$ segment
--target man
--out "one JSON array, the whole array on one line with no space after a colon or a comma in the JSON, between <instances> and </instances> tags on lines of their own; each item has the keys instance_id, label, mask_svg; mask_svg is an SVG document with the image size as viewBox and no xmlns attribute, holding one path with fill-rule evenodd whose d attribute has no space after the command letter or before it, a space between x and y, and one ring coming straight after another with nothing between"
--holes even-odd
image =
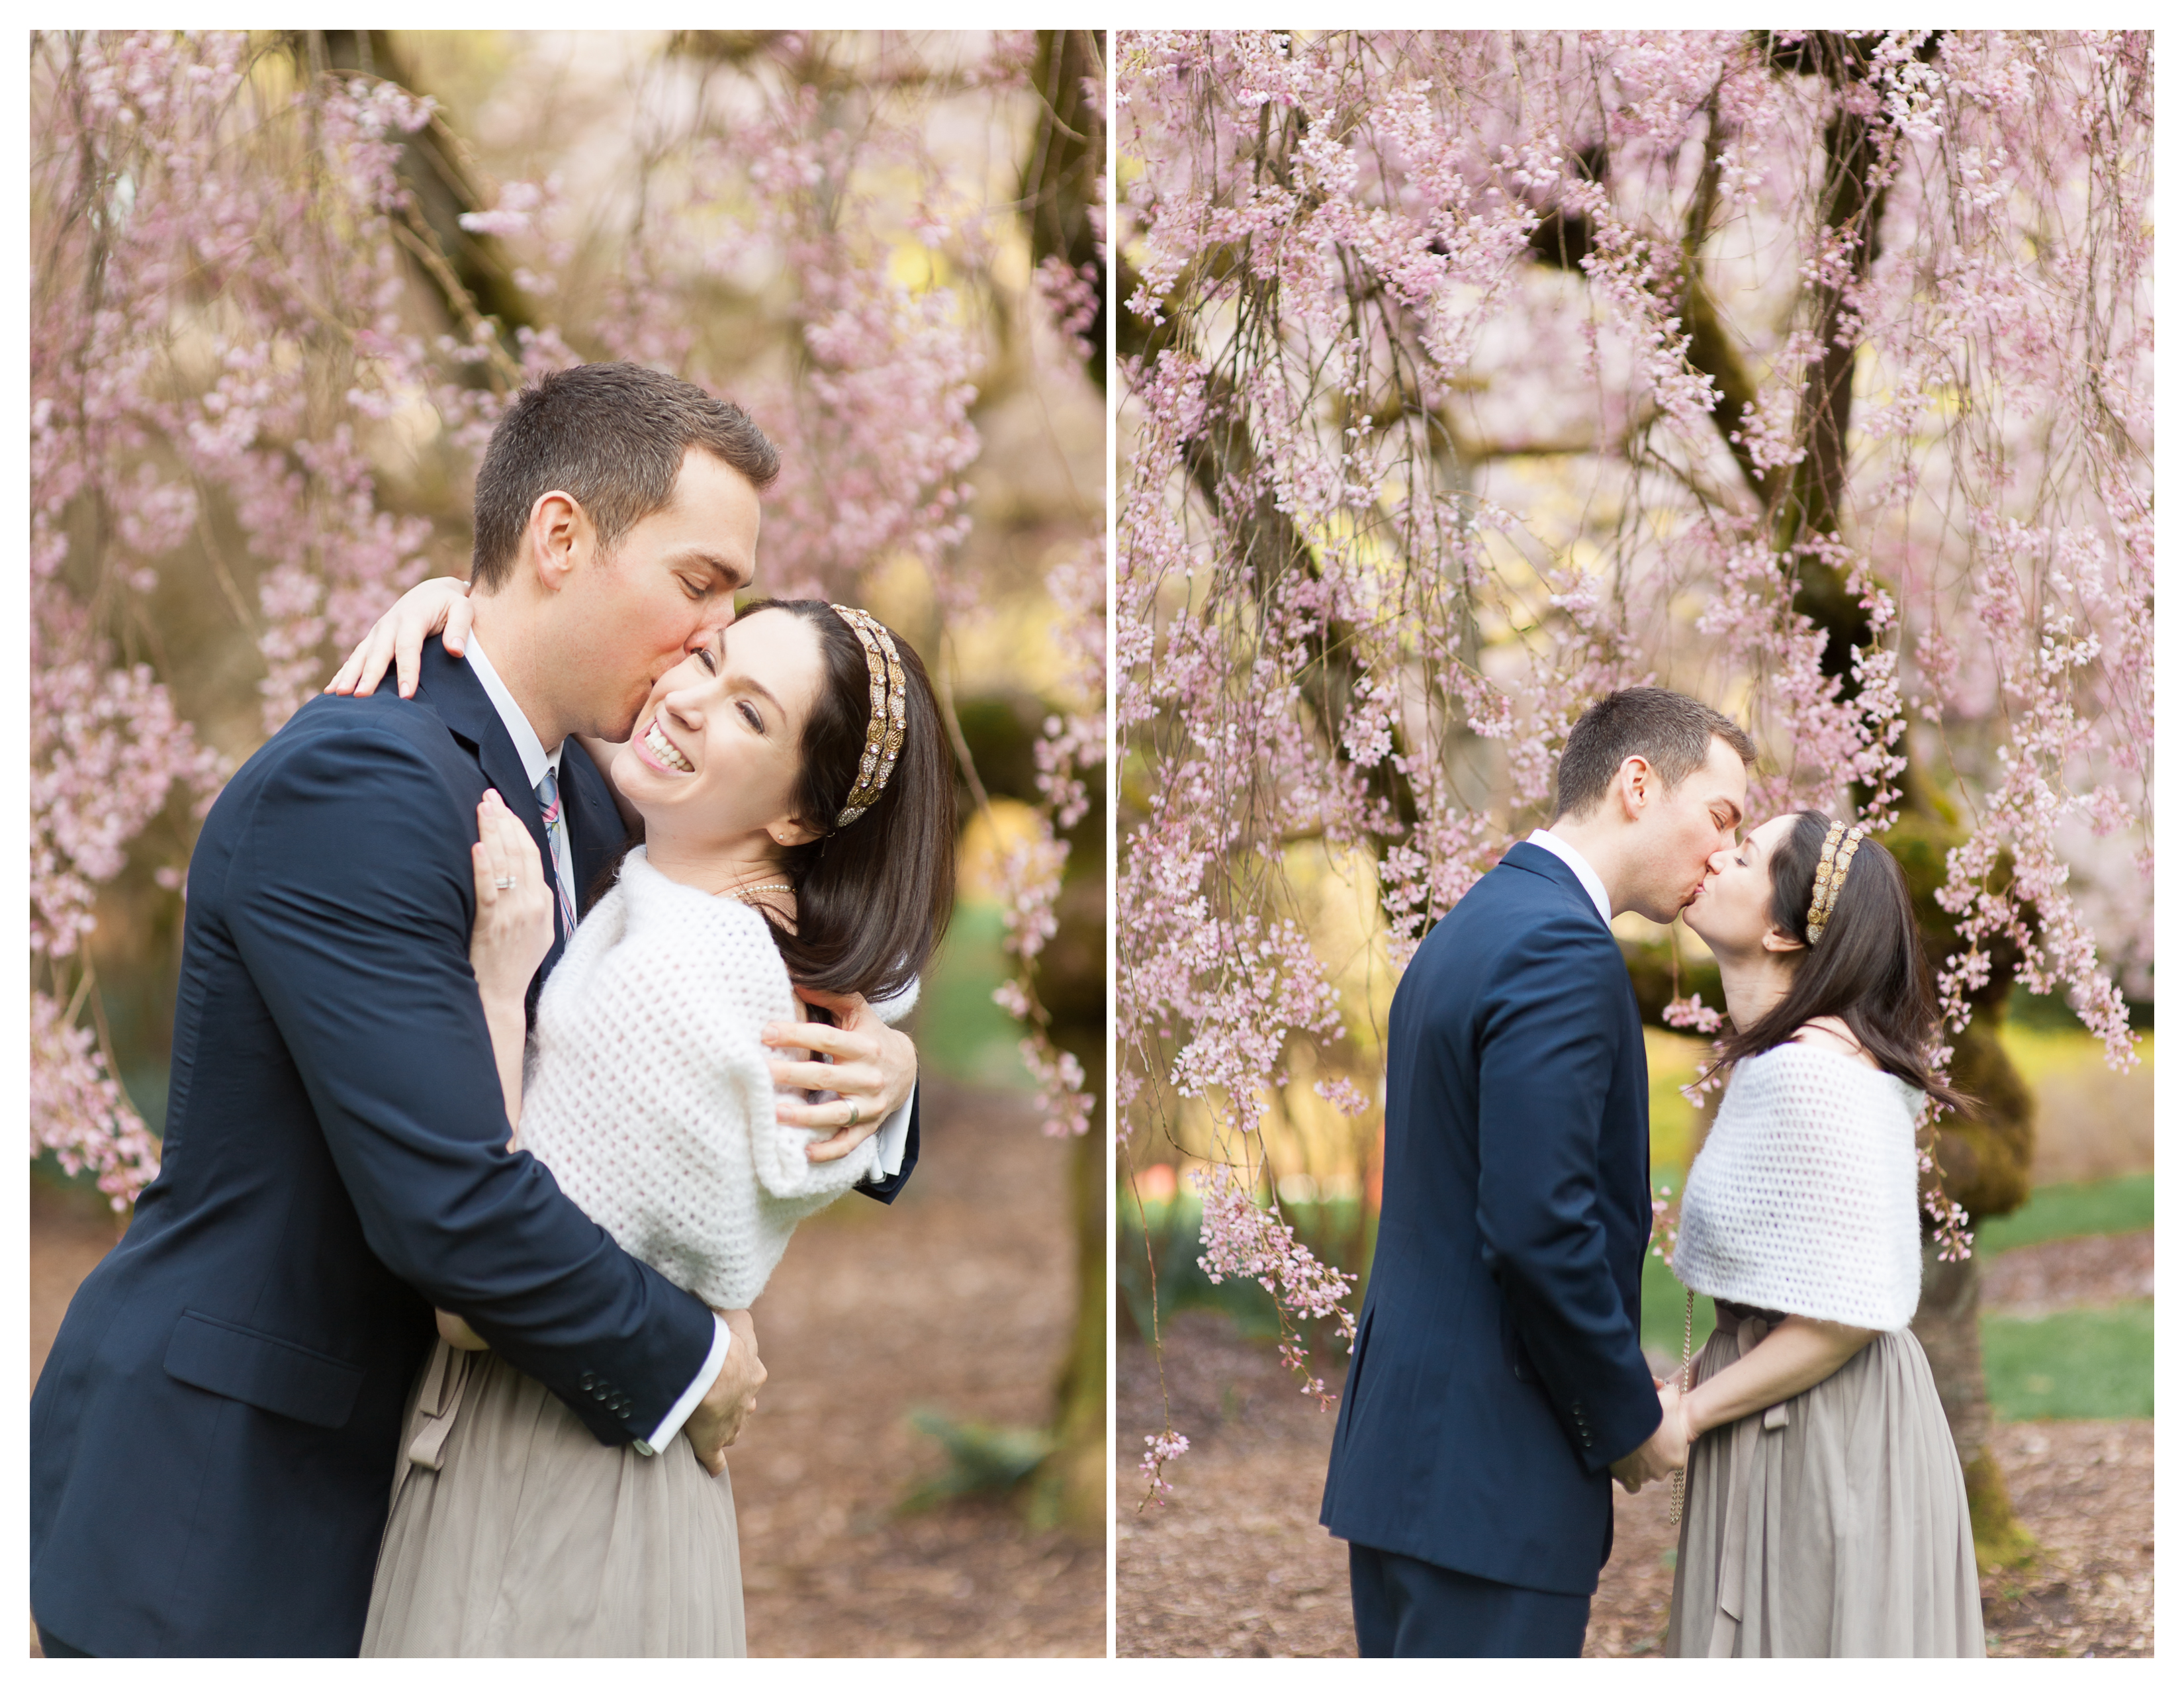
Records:
<instances>
[{"instance_id":1,"label":"man","mask_svg":"<svg viewBox=\"0 0 2184 1688\"><path fill-rule=\"evenodd\" d=\"M655 680L728 621L754 568L760 490L778 471L775 450L739 409L634 365L594 365L549 376L521 395L496 429L478 478L469 660L427 650L415 699L315 699L229 782L192 852L164 1160L123 1240L78 1290L42 1373L31 1406L31 1606L47 1654L354 1654L360 1641L409 1388L432 1340L434 1305L463 1316L501 1355L554 1390L604 1444L670 1450L678 1432L717 1471L764 1374L747 1312L722 1318L617 1248L526 1153L510 1153L500 1087L468 956L476 803L489 784L530 824L559 905L549 971L623 833L607 786L570 734L626 738ZM842 1100L783 1107L784 1119L833 1129L862 1114L861 1138L910 1095L915 1061L907 1040L859 1011L841 1026L800 1028L781 1039L844 1063L777 1062L783 1082L842 1092ZM889 1200L916 1155L910 1140L880 1197Z\"/></svg>"},{"instance_id":2,"label":"man","mask_svg":"<svg viewBox=\"0 0 2184 1688\"><path fill-rule=\"evenodd\" d=\"M1609 920L1629 909L1665 924L1691 900L1743 819L1751 740L1723 715L1670 691L1638 688L1609 695L1576 723L1557 769L1554 822L1508 851L1422 942L1390 1004L1383 1208L1372 1273L1334 1443L1320 1522L1350 1544L1353 1607L1361 1656L1576 1656L1600 1570L1612 1546L1611 1474L1632 1490L1681 1466L1684 1451L1671 1445L1639 1340L1639 1280L1650 1227L1646 1071L1639 1012Z\"/></svg>"}]
</instances>

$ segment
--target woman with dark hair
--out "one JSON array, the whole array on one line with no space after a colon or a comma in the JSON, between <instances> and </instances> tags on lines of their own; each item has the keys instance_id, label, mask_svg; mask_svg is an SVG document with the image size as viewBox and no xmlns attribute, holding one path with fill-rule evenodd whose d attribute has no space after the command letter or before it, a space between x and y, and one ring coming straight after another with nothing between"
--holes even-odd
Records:
<instances>
[{"instance_id":1,"label":"woman with dark hair","mask_svg":"<svg viewBox=\"0 0 2184 1688\"><path fill-rule=\"evenodd\" d=\"M515 1139L622 1247L717 1309L748 1309L782 1256L795 1223L885 1166L877 1136L835 1157L813 1153L812 1132L779 1123L762 1026L801 1017L794 986L866 996L888 1019L907 1009L953 905L953 777L931 686L915 652L863 610L813 600L756 604L656 682L626 745L588 745L641 831L543 986L526 1055L524 993L554 939L553 899L532 836L490 790L480 805L472 956ZM363 1652L380 1656L742 1656L743 1608L733 1492L681 1437L655 1457L598 1441L561 1400L488 1351L459 1317L440 1313L441 1340L418 1382L374 1583Z\"/></svg>"},{"instance_id":2,"label":"woman with dark hair","mask_svg":"<svg viewBox=\"0 0 2184 1688\"><path fill-rule=\"evenodd\" d=\"M1984 1656L1984 1630L1964 1482L1924 1351L1908 1330L1921 1282L1916 1128L1926 1105L1963 1106L1925 1061L1937 1015L1906 883L1892 856L1864 832L1809 811L1774 818L1713 860L1713 872L1685 917L1718 958L1732 1028L1713 1070L1728 1077L1715 1120L1685 1184L1673 1268L1689 1290L1715 1298L1716 1330L1662 1390L1663 1408L1690 1446L1669 1627L1669 1652L1681 1656Z\"/></svg>"}]
</instances>

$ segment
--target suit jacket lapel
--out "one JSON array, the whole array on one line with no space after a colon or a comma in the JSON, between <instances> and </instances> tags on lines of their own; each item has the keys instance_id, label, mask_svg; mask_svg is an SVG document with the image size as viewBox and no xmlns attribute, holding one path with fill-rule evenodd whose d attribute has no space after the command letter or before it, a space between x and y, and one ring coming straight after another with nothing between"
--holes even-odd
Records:
<instances>
[{"instance_id":1,"label":"suit jacket lapel","mask_svg":"<svg viewBox=\"0 0 2184 1688\"><path fill-rule=\"evenodd\" d=\"M498 790L511 812L524 822L538 850L549 889L558 883L554 861L534 790L526 777L524 766L491 699L467 664L447 656L437 638L428 638L421 654L417 697L430 705L454 737L474 754L488 783ZM528 1006L534 1012L538 986L559 961L566 944L557 919L556 939L529 992Z\"/></svg>"},{"instance_id":2,"label":"suit jacket lapel","mask_svg":"<svg viewBox=\"0 0 2184 1688\"><path fill-rule=\"evenodd\" d=\"M1599 920L1599 911L1588 891L1568 865L1552 852L1524 840L1514 842L1498 864L1534 874L1557 886L1590 919Z\"/></svg>"}]
</instances>

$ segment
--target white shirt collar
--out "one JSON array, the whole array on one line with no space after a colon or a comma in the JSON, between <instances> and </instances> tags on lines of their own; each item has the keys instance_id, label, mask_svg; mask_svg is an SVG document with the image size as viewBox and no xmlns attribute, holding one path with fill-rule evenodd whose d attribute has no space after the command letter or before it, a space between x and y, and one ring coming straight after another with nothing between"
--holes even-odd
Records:
<instances>
[{"instance_id":1,"label":"white shirt collar","mask_svg":"<svg viewBox=\"0 0 2184 1688\"><path fill-rule=\"evenodd\" d=\"M1609 899L1605 883L1587 860L1574 847L1546 829L1535 829L1525 841L1545 850L1558 858L1572 869L1599 912L1603 923L1612 924Z\"/></svg>"},{"instance_id":2,"label":"white shirt collar","mask_svg":"<svg viewBox=\"0 0 2184 1688\"><path fill-rule=\"evenodd\" d=\"M490 662L474 629L468 636L465 659L496 709L522 761L526 777L534 790L550 768L559 777L561 746L549 754L543 748L534 728Z\"/></svg>"}]
</instances>

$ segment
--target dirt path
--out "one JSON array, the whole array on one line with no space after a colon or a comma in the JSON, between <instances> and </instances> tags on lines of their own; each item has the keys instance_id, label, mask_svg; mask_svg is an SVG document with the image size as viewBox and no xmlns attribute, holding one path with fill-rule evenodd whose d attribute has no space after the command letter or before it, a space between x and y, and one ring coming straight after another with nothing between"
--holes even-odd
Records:
<instances>
[{"instance_id":1,"label":"dirt path","mask_svg":"<svg viewBox=\"0 0 2184 1688\"><path fill-rule=\"evenodd\" d=\"M1122 1657L1346 1657L1354 1654L1345 1548L1315 1523L1334 1418L1302 1401L1269 1350L1244 1341L1221 1315L1192 1312L1177 1320L1168 1343L1167 1388L1174 1427L1192 1438L1192 1451L1169 1468L1174 1490L1163 1507L1134 1510L1145 1486L1134 1468L1145 1434L1161 1425L1160 1391L1148 1350L1132 1341L1118 1353L1117 1646ZM1993 1441L2020 1515L2045 1551L2027 1573L1986 1579L1990 1652L1996 1656L2150 1656L2153 1646L2152 1421L2006 1424ZM1594 1602L1585 1653L1607 1657L1658 1653L1673 1579L1664 1485L1632 1498L1617 1491L1616 1546Z\"/></svg>"},{"instance_id":2,"label":"dirt path","mask_svg":"<svg viewBox=\"0 0 2184 1688\"><path fill-rule=\"evenodd\" d=\"M1072 1311L1062 1146L1041 1136L1020 1098L928 1083L922 1100L923 1144L917 1173L891 1209L853 1196L801 1228L754 1312L770 1379L760 1412L730 1457L738 1506L750 1650L755 1656L1072 1656L1105 1652L1105 1557L1101 1545L1028 1529L1006 1504L967 1502L905 1517L895 1510L907 1490L944 1464L933 1443L907 1423L911 1409L928 1406L950 1417L1022 1424L1041 1420ZM70 1295L116 1234L98 1207L34 1186L31 1231L31 1373L35 1380Z\"/></svg>"}]
</instances>

